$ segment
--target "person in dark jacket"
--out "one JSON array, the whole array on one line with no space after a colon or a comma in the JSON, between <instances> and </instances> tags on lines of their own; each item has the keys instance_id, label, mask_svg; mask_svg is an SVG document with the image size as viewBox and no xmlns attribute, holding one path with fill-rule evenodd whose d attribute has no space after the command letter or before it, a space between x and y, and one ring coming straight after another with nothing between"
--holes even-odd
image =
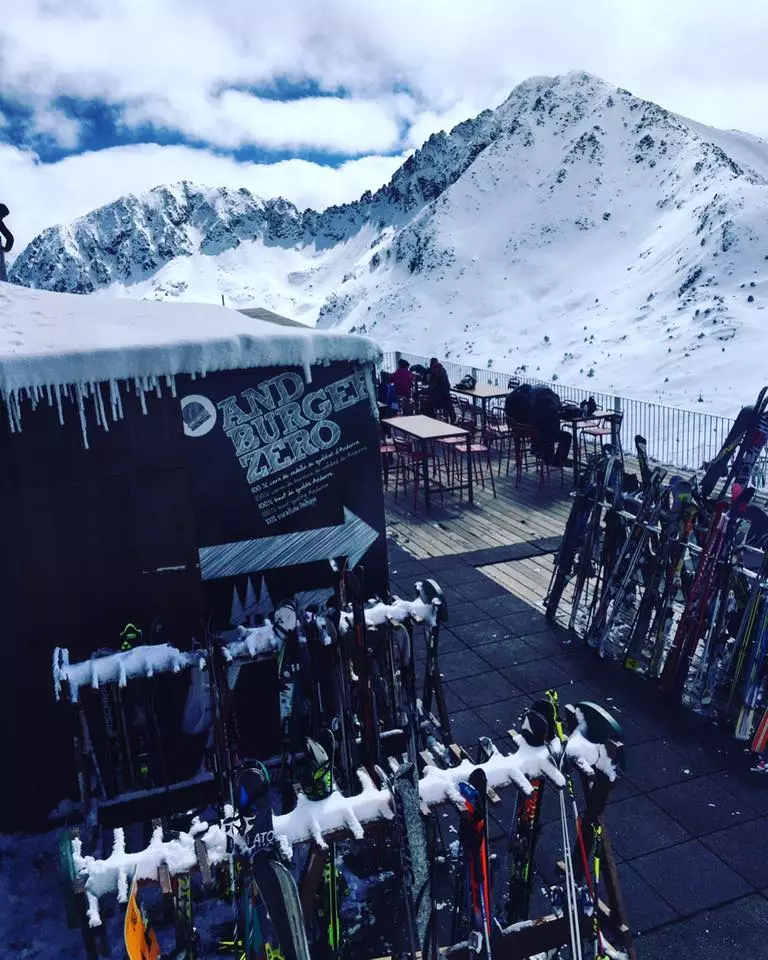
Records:
<instances>
[{"instance_id":1,"label":"person in dark jacket","mask_svg":"<svg viewBox=\"0 0 768 960\"><path fill-rule=\"evenodd\" d=\"M505 411L507 423L511 426L515 424L531 424L532 410L532 396L533 388L528 384L520 384L506 397L505 404Z\"/></svg>"},{"instance_id":2,"label":"person in dark jacket","mask_svg":"<svg viewBox=\"0 0 768 960\"><path fill-rule=\"evenodd\" d=\"M559 396L549 388L544 386L533 387L531 398L531 423L538 431L540 442L540 454L545 463L556 466L565 465L569 454L572 437L570 432L561 428L561 402Z\"/></svg>"},{"instance_id":3,"label":"person in dark jacket","mask_svg":"<svg viewBox=\"0 0 768 960\"><path fill-rule=\"evenodd\" d=\"M451 423L455 423L456 417L451 396L449 379L445 369L438 359L433 357L430 361L427 385L427 395L424 412L434 415L442 412L447 416Z\"/></svg>"}]
</instances>

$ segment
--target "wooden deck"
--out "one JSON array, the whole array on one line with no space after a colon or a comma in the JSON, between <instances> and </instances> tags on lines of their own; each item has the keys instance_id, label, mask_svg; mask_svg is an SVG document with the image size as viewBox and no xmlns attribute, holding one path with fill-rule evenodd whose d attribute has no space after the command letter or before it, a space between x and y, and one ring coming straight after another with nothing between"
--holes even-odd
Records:
<instances>
[{"instance_id":1,"label":"wooden deck","mask_svg":"<svg viewBox=\"0 0 768 960\"><path fill-rule=\"evenodd\" d=\"M385 492L388 535L417 559L449 555L561 535L570 509L572 473L566 469L562 486L559 471L553 470L551 477L541 487L532 471L524 475L519 488L515 488L513 477L494 477L497 495L494 499L487 478L485 491L476 484L473 505L453 494L446 494L442 502L439 493L433 493L430 511L425 510L423 498L420 493L415 505L412 486L404 495L401 487L397 501L394 496L394 480L390 476L390 487Z\"/></svg>"},{"instance_id":2,"label":"wooden deck","mask_svg":"<svg viewBox=\"0 0 768 960\"><path fill-rule=\"evenodd\" d=\"M554 471L541 487L532 470L523 476L519 489L515 487L513 477L506 478L502 469L502 477L495 476L497 497L493 497L488 480L485 489L476 486L474 504L447 493L442 503L439 494L433 494L431 508L427 514L421 494L414 505L413 490L410 486L406 495L400 488L398 499L394 498L394 482L392 478L385 496L388 535L416 559L450 556L512 545L534 544L545 538L550 540L547 553L505 562L477 562L478 569L501 584L512 593L540 609L549 584L558 537L562 535L571 504L572 471L565 470L562 485L559 471Z\"/></svg>"}]
</instances>

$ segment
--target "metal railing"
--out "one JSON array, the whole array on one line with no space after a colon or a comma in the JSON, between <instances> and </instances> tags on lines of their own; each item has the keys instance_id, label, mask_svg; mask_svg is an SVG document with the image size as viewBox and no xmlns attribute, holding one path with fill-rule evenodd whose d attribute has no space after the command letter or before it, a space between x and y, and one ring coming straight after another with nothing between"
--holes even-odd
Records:
<instances>
[{"instance_id":1,"label":"metal railing","mask_svg":"<svg viewBox=\"0 0 768 960\"><path fill-rule=\"evenodd\" d=\"M599 408L624 413L621 433L626 451L634 452L634 437L639 434L646 439L649 458L661 464L683 471L696 471L719 451L735 421L730 418L604 393L586 388L564 385L558 380L554 382L443 360L451 384L458 383L466 374L471 374L477 382L506 387L510 380L533 385L544 385L553 389L564 401L578 404L592 396ZM428 358L407 352L384 352L382 370L394 370L400 357L412 364L428 365ZM768 487L768 451L761 456L756 465L753 480L755 486L761 489Z\"/></svg>"}]
</instances>

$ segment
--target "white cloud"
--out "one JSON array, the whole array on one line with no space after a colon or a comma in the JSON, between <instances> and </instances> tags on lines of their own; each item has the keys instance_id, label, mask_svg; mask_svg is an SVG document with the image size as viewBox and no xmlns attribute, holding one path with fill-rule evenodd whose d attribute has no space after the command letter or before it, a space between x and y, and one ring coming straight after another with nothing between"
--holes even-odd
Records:
<instances>
[{"instance_id":1,"label":"white cloud","mask_svg":"<svg viewBox=\"0 0 768 960\"><path fill-rule=\"evenodd\" d=\"M182 131L186 136L225 148L253 145L265 148L300 151L309 149L345 155L389 151L397 148L401 138L401 125L414 114L413 104L407 96L385 98L380 101L331 97L313 97L284 101L256 97L240 91L228 90L217 97L203 96L194 91L177 90L155 99L138 101L125 111L122 122L130 128L148 123L158 127Z\"/></svg>"},{"instance_id":2,"label":"white cloud","mask_svg":"<svg viewBox=\"0 0 768 960\"><path fill-rule=\"evenodd\" d=\"M76 148L80 142L81 128L80 122L68 116L60 110L48 107L43 107L35 111L33 118L32 133L49 137L64 149L72 150Z\"/></svg>"},{"instance_id":3,"label":"white cloud","mask_svg":"<svg viewBox=\"0 0 768 960\"><path fill-rule=\"evenodd\" d=\"M139 145L119 147L68 157L56 163L42 164L34 153L0 143L0 197L10 208L9 224L16 237L15 254L46 226L67 222L126 193L140 193L160 184L186 179L210 186L244 187L263 197L285 196L301 209L308 206L318 209L356 199L367 189L375 189L387 181L404 157L372 156L350 161L336 168L294 159L272 164L241 163L206 151L179 146Z\"/></svg>"},{"instance_id":4,"label":"white cloud","mask_svg":"<svg viewBox=\"0 0 768 960\"><path fill-rule=\"evenodd\" d=\"M614 0L515 0L391 0L377 4L345 0L258 0L170 0L26 0L8 5L0 22L0 87L9 94L44 101L62 93L133 103L192 127L211 128L221 142L228 119L242 135L252 136L254 120L262 118L274 141L284 137L287 145L305 142L295 132L303 107L267 111L261 104L232 99L226 108L206 106L201 117L188 116L189 105L210 102L226 86L267 85L280 78L314 83L332 93L342 86L365 104L360 111L384 115L380 142L390 139L398 111L391 112L392 86L411 91L424 112L415 118L420 132L464 106L496 106L516 83L529 76L585 69L702 122L768 134L768 118L760 106L768 93L768 59L764 54L764 38L768 32L768 5L762 0L740 0L729 5L716 0L645 0L641 3L619 3ZM355 123L353 107L348 113L314 125L314 136L331 143L316 127L349 124L338 138L353 154L375 139L366 122Z\"/></svg>"},{"instance_id":5,"label":"white cloud","mask_svg":"<svg viewBox=\"0 0 768 960\"><path fill-rule=\"evenodd\" d=\"M374 154L334 169L294 160L272 165L239 164L203 150L148 145L111 149L42 166L32 154L0 144L0 189L11 207L20 248L45 225L69 219L124 193L183 178L211 184L245 185L263 195L285 194L300 205L320 206L351 199L386 180L400 161L376 154L420 145L430 134L502 102L514 85L529 76L584 69L701 122L768 135L768 60L763 49L768 27L768 5L762 0L741 0L726 6L719 0L649 0L632 4L606 0L514 0L392 0L379 4L345 0L258 0L170 0L22 0L6 4L0 19L0 90L34 108L34 126L67 148L75 145L80 128L52 105L59 95L102 99L109 104L130 105L124 120L172 127L224 149L253 144L271 149L332 151L347 155ZM314 85L329 96L275 102L240 91L246 86L265 87L284 81Z\"/></svg>"}]
</instances>

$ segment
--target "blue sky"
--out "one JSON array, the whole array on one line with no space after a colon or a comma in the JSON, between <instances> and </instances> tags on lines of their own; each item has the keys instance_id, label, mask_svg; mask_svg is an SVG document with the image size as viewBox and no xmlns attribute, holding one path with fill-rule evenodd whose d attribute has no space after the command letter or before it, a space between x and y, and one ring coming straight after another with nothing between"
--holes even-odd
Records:
<instances>
[{"instance_id":1,"label":"blue sky","mask_svg":"<svg viewBox=\"0 0 768 960\"><path fill-rule=\"evenodd\" d=\"M768 82L763 43L768 27L768 5L762 0L674 0L627 4L612 0L472 0L210 0L8 0L0 17L0 197L11 208L18 250L46 225L67 221L126 193L185 178L212 185L244 186L261 195L284 195L298 205L319 207L350 200L386 181L406 156L430 135L503 100L515 84L530 76L584 69L702 122L768 135L764 106Z\"/></svg>"}]
</instances>

